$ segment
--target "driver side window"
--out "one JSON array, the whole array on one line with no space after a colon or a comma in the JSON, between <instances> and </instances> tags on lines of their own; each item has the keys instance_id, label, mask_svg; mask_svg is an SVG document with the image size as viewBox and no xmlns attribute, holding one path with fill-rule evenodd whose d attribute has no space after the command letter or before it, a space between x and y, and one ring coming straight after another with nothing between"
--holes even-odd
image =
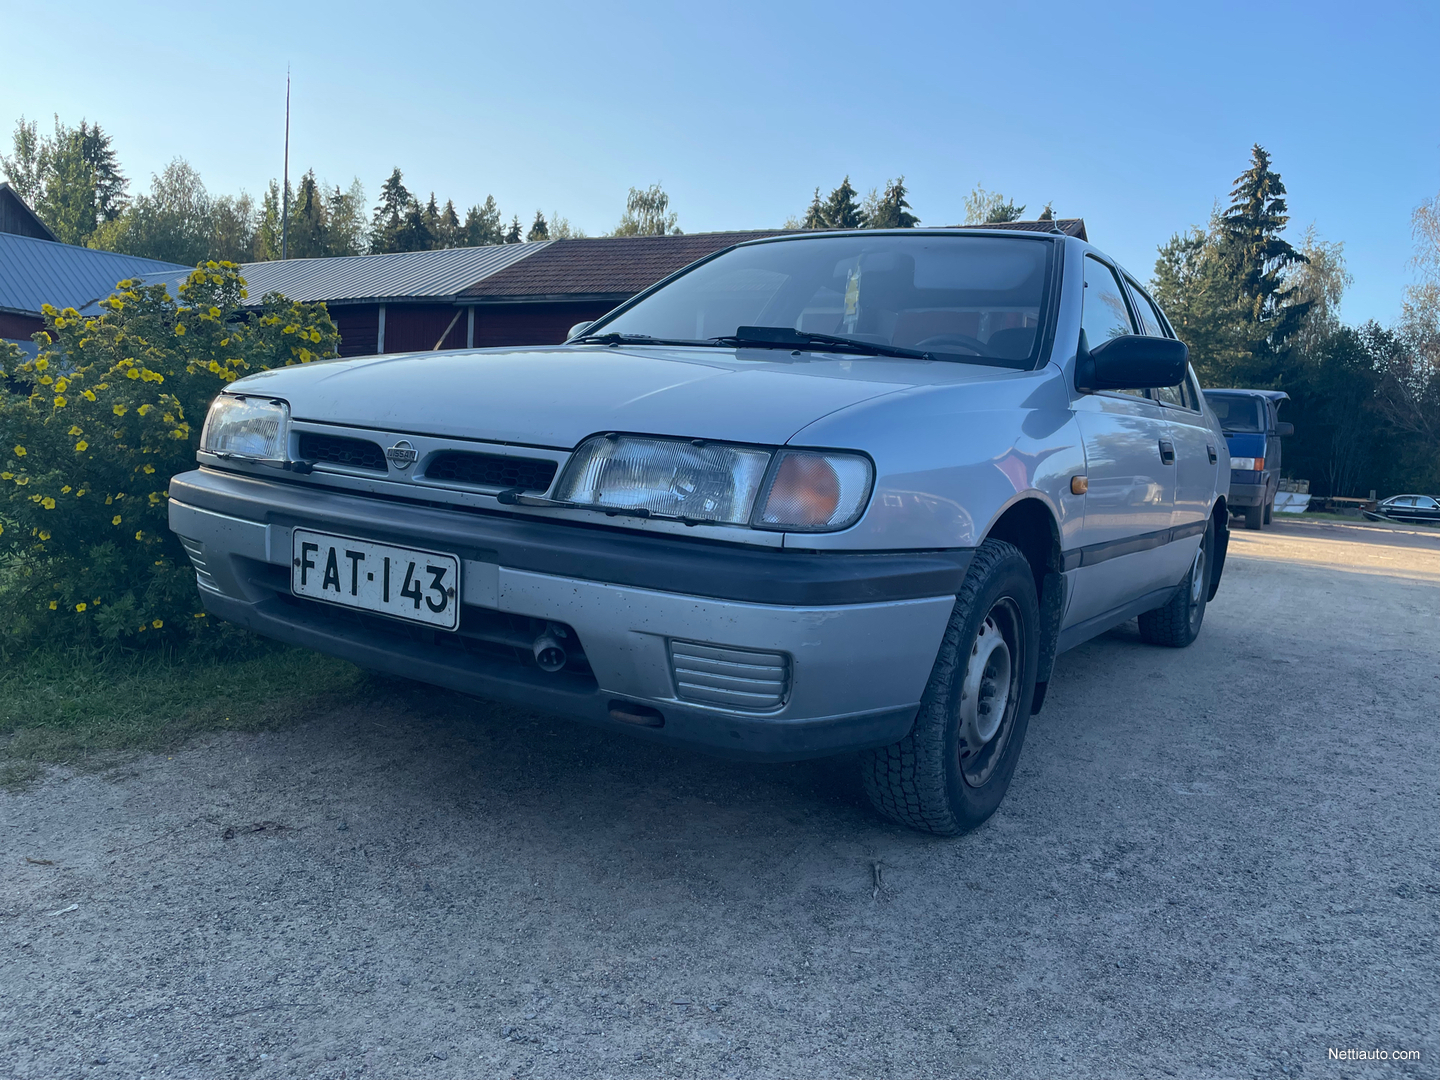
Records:
<instances>
[{"instance_id":1,"label":"driver side window","mask_svg":"<svg viewBox=\"0 0 1440 1080\"><path fill-rule=\"evenodd\" d=\"M1135 327L1131 319L1120 282L1113 270L1092 256L1085 257L1084 294L1082 309L1082 327L1088 348L1092 349L1112 338L1135 333ZM1122 392L1141 397L1145 396L1143 390L1127 390Z\"/></svg>"}]
</instances>

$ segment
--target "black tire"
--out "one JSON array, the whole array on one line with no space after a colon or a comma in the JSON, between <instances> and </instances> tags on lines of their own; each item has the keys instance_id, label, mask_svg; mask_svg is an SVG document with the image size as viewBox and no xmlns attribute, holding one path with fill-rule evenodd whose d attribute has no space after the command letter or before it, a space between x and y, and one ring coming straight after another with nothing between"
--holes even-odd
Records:
<instances>
[{"instance_id":1,"label":"black tire","mask_svg":"<svg viewBox=\"0 0 1440 1080\"><path fill-rule=\"evenodd\" d=\"M1272 523L1273 513L1273 500L1266 503L1264 509L1263 524L1267 526Z\"/></svg>"},{"instance_id":2,"label":"black tire","mask_svg":"<svg viewBox=\"0 0 1440 1080\"><path fill-rule=\"evenodd\" d=\"M1148 643L1182 649L1191 644L1199 635L1208 601L1215 543L1213 518L1207 525L1201 544L1190 570L1174 597L1163 607L1141 614L1138 620L1141 639Z\"/></svg>"},{"instance_id":3,"label":"black tire","mask_svg":"<svg viewBox=\"0 0 1440 1080\"><path fill-rule=\"evenodd\" d=\"M1258 530L1262 529L1265 518L1264 506L1246 506L1244 510L1246 528L1252 530Z\"/></svg>"},{"instance_id":4,"label":"black tire","mask_svg":"<svg viewBox=\"0 0 1440 1080\"><path fill-rule=\"evenodd\" d=\"M875 809L895 822L940 835L955 835L979 826L996 810L1008 789L1028 726L1038 666L1040 621L1033 571L1020 551L1009 543L989 539L980 546L962 584L913 727L901 742L865 753L862 780ZM992 704L1004 680L1006 695L996 723ZM971 666L978 657L984 666Z\"/></svg>"}]
</instances>

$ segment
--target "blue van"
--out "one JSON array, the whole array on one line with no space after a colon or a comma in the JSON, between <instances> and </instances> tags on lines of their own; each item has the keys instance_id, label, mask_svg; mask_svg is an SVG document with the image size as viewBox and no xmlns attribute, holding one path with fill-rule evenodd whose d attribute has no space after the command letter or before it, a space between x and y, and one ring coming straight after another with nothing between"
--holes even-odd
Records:
<instances>
[{"instance_id":1,"label":"blue van","mask_svg":"<svg viewBox=\"0 0 1440 1080\"><path fill-rule=\"evenodd\" d=\"M1244 513L1246 528L1258 530L1271 522L1273 506L1281 474L1281 439L1294 434L1293 425L1277 420L1280 403L1289 399L1284 391L1240 389L1204 390L1204 396L1219 420L1231 456L1231 470L1228 505L1233 513Z\"/></svg>"}]
</instances>

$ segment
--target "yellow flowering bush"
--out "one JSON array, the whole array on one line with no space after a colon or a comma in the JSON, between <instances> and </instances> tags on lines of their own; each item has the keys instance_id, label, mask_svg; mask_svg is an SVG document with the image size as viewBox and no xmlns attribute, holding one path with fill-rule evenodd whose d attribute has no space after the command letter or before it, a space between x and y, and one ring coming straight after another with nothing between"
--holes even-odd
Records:
<instances>
[{"instance_id":1,"label":"yellow flowering bush","mask_svg":"<svg viewBox=\"0 0 1440 1080\"><path fill-rule=\"evenodd\" d=\"M323 304L296 303L274 294L247 308L245 284L235 264L209 262L197 268L172 297L164 286L122 280L97 317L45 307L46 330L35 336L40 354L28 361L11 345L0 343L0 589L0 643L20 644L48 637L114 643L172 642L215 631L200 617L193 570L167 523L167 484L171 475L191 468L208 404L227 383L254 371L338 355L339 335Z\"/></svg>"}]
</instances>

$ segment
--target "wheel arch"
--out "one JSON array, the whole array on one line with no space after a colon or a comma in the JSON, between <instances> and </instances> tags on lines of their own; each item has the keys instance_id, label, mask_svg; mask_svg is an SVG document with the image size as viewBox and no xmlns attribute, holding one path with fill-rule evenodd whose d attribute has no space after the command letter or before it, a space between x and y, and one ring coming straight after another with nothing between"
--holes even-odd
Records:
<instances>
[{"instance_id":1,"label":"wheel arch","mask_svg":"<svg viewBox=\"0 0 1440 1080\"><path fill-rule=\"evenodd\" d=\"M1034 577L1041 618L1041 636L1036 688L1031 708L1032 714L1039 711L1045 696L1054 662L1061 618L1064 609L1065 581L1062 573L1063 557L1058 521L1049 504L1036 494L1021 496L1007 506L986 531L985 538L1005 541L1018 548L1029 564Z\"/></svg>"}]
</instances>

